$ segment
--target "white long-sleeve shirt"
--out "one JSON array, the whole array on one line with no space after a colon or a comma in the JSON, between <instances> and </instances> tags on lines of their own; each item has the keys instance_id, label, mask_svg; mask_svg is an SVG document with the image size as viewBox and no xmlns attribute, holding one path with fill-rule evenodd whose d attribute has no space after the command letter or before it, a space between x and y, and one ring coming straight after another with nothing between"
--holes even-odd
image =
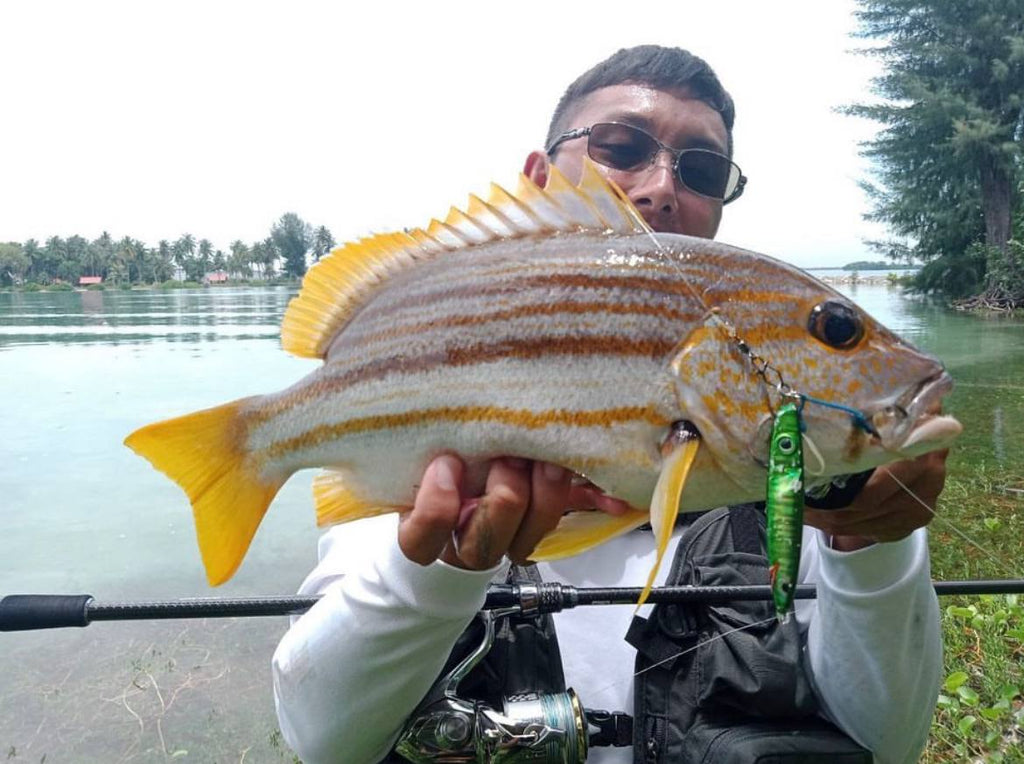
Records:
<instances>
[{"instance_id":1,"label":"white long-sleeve shirt","mask_svg":"<svg viewBox=\"0 0 1024 764\"><path fill-rule=\"evenodd\" d=\"M396 518L392 515L340 526L321 537L319 563L300 588L301 594L323 594L321 601L294 622L276 650L273 661L275 700L283 737L306 763L372 764L387 755L405 721L438 676L456 639L481 607L490 581L504 576L504 565L487 571L465 571L439 562L423 567L406 559L397 544ZM817 600L797 603L797 617L805 631L811 681L828 716L883 764L915 762L926 742L941 678L941 642L937 599L931 586L926 531L922 528L903 540L844 554L827 549L820 532L805 528L800 580L818 583ZM566 680L587 706L632 712L635 650L623 639L634 611L625 605L571 609L554 615ZM636 531L569 559L539 566L544 579L580 586L635 586L644 581L655 557L651 534ZM632 760L631 748L591 748L588 764L625 764ZM678 531L667 552L667 560L675 553ZM670 565L664 564L657 583L663 584Z\"/></svg>"}]
</instances>

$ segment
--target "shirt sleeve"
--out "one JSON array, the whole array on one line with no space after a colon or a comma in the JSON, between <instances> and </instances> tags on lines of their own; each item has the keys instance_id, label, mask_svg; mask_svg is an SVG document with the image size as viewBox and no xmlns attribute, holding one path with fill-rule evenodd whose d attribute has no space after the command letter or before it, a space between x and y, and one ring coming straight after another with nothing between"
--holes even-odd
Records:
<instances>
[{"instance_id":1,"label":"shirt sleeve","mask_svg":"<svg viewBox=\"0 0 1024 764\"><path fill-rule=\"evenodd\" d=\"M920 529L899 542L881 543L846 554L827 548L825 534L816 531L817 541L808 576L817 580L817 601L810 613L807 646L812 681L829 718L859 743L873 752L878 764L916 763L927 742L941 680L942 650L938 601L931 581L926 529Z\"/></svg>"},{"instance_id":2,"label":"shirt sleeve","mask_svg":"<svg viewBox=\"0 0 1024 764\"><path fill-rule=\"evenodd\" d=\"M272 663L275 702L280 727L285 740L306 764L343 761L353 764L377 762L389 752L403 724L440 673L456 639L483 604L488 583L500 569L466 571L437 562L424 567L408 560L398 547L394 518L375 518L328 532L320 544L321 561L299 591L304 594L323 594L319 602L291 625L275 652Z\"/></svg>"}]
</instances>

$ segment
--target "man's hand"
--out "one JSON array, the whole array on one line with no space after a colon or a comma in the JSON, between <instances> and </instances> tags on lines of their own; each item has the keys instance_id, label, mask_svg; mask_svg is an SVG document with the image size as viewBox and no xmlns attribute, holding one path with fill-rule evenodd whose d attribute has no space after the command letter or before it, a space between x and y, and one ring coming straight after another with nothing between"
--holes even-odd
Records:
<instances>
[{"instance_id":1,"label":"man's hand","mask_svg":"<svg viewBox=\"0 0 1024 764\"><path fill-rule=\"evenodd\" d=\"M604 495L591 486L574 484L570 472L556 465L513 458L498 459L492 462L483 497L463 496L464 465L456 456L442 455L435 459L426 469L412 509L402 515L399 530L399 545L408 559L426 565L438 559L459 567L480 570L493 567L507 554L514 562L524 562L542 538L557 525L562 515L570 508L593 508L619 515L629 507L625 503Z\"/></svg>"},{"instance_id":2,"label":"man's hand","mask_svg":"<svg viewBox=\"0 0 1024 764\"><path fill-rule=\"evenodd\" d=\"M832 536L832 548L842 551L852 551L879 542L895 541L904 538L916 529L925 526L931 521L936 502L945 480L945 465L948 449L925 454L914 459L882 466L877 469L851 504L846 508L831 510L805 508L804 519L807 524L821 529ZM900 486L892 476L897 478L929 507L924 506Z\"/></svg>"}]
</instances>

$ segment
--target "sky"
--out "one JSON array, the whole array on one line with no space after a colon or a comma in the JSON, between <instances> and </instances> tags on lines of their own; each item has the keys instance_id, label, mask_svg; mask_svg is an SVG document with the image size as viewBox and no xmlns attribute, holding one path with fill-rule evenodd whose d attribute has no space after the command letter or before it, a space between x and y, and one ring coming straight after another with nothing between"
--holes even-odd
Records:
<instances>
[{"instance_id":1,"label":"sky","mask_svg":"<svg viewBox=\"0 0 1024 764\"><path fill-rule=\"evenodd\" d=\"M743 197L726 208L717 239L809 267L838 266L855 260L878 259L863 243L886 235L883 227L862 220L869 207L857 181L869 178L870 164L858 155L858 143L873 136L876 124L835 113L836 106L870 99L870 78L879 72L875 61L855 54L853 0L733 0L636 4L598 0L567 2L228 2L56 2L0 3L0 242L54 236L132 235L152 245L188 232L226 251L232 240L260 241L285 211L329 228L339 242L375 233L422 225L495 182L512 187L528 152L541 146L551 112L568 82L621 47L649 43L685 47L709 61L737 103L734 158L750 179Z\"/></svg>"}]
</instances>

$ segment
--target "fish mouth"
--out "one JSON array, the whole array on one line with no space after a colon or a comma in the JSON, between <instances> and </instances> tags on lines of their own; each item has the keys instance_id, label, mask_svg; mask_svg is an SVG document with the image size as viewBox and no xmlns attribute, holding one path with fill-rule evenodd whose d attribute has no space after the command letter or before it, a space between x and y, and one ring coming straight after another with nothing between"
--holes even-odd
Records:
<instances>
[{"instance_id":1,"label":"fish mouth","mask_svg":"<svg viewBox=\"0 0 1024 764\"><path fill-rule=\"evenodd\" d=\"M936 413L940 410L942 398L953 390L953 380L951 376L944 368L934 375L924 380L915 388L907 391L900 399L897 404L912 417L930 413Z\"/></svg>"},{"instance_id":2,"label":"fish mouth","mask_svg":"<svg viewBox=\"0 0 1024 764\"><path fill-rule=\"evenodd\" d=\"M954 417L941 415L941 401L953 388L953 379L945 369L940 369L937 373L923 380L915 387L908 390L896 401L875 414L872 420L881 435L882 447L906 457L911 457L949 446L962 430L962 426Z\"/></svg>"}]
</instances>

